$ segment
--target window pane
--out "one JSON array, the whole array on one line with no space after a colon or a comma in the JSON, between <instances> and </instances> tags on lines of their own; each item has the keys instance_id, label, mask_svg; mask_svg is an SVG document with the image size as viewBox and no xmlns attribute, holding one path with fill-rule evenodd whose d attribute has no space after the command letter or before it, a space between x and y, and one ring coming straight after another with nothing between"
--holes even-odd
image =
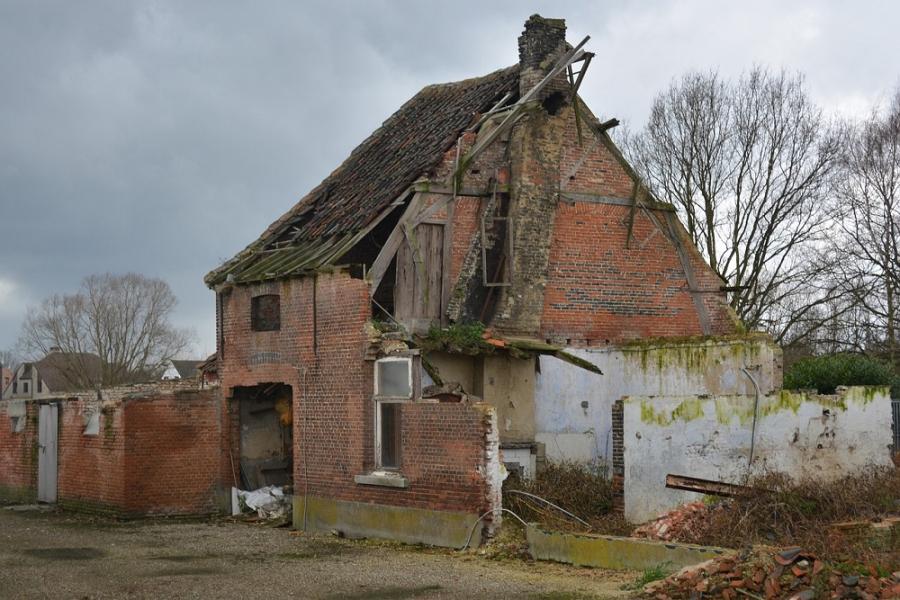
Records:
<instances>
[{"instance_id":1,"label":"window pane","mask_svg":"<svg viewBox=\"0 0 900 600\"><path fill-rule=\"evenodd\" d=\"M381 449L381 467L399 468L400 464L399 456L400 436L400 404L390 403L380 403Z\"/></svg>"},{"instance_id":2,"label":"window pane","mask_svg":"<svg viewBox=\"0 0 900 600\"><path fill-rule=\"evenodd\" d=\"M406 360L395 361L380 361L377 363L378 367L378 395L385 397L398 397L409 398L411 394L409 377L410 361Z\"/></svg>"}]
</instances>

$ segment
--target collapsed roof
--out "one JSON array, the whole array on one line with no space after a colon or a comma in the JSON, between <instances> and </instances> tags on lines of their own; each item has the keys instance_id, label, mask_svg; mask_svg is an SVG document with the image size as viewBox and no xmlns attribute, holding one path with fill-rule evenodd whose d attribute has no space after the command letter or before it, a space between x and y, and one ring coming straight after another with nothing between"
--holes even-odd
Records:
<instances>
[{"instance_id":1,"label":"collapsed roof","mask_svg":"<svg viewBox=\"0 0 900 600\"><path fill-rule=\"evenodd\" d=\"M423 174L435 168L463 131L504 97L516 97L519 89L519 69L518 64L477 78L450 83L427 86L406 103L355 149L339 167L266 230L256 241L204 278L210 288L229 280L237 283L258 281L291 275L333 264L359 241L377 221L402 203L404 192Z\"/></svg>"}]
</instances>

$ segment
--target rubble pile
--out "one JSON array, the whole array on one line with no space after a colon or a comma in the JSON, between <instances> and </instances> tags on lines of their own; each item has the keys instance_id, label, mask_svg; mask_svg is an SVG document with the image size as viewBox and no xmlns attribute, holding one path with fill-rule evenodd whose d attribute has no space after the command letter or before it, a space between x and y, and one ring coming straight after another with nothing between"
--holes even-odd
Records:
<instances>
[{"instance_id":1,"label":"rubble pile","mask_svg":"<svg viewBox=\"0 0 900 600\"><path fill-rule=\"evenodd\" d=\"M643 597L658 600L672 600L714 598L733 600L748 598L771 600L857 599L868 600L900 598L900 571L884 578L873 568L866 574L843 574L829 568L813 555L799 548L791 548L781 551L759 548L740 555L734 555L715 559L686 568L664 580L651 583L644 587Z\"/></svg>"},{"instance_id":2,"label":"rubble pile","mask_svg":"<svg viewBox=\"0 0 900 600\"><path fill-rule=\"evenodd\" d=\"M692 532L699 532L706 520L711 509L710 505L700 501L683 505L635 529L632 535L636 537L642 537L665 541L679 541L687 539L693 539Z\"/></svg>"}]
</instances>

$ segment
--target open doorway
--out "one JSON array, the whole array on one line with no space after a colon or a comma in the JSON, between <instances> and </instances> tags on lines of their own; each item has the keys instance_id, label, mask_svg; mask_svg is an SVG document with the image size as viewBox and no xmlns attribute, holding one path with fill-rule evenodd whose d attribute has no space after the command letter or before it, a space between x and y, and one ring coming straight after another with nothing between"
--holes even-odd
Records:
<instances>
[{"instance_id":1,"label":"open doorway","mask_svg":"<svg viewBox=\"0 0 900 600\"><path fill-rule=\"evenodd\" d=\"M263 383L255 386L235 388L233 397L239 406L239 431L240 481L245 490L253 490L268 486L286 487L285 492L289 494L293 484L292 387L282 383Z\"/></svg>"}]
</instances>

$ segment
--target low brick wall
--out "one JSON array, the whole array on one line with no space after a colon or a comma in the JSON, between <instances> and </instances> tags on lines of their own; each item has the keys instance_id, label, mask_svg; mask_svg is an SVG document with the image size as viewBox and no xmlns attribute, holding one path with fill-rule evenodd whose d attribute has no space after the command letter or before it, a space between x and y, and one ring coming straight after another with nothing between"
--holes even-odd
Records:
<instances>
[{"instance_id":1,"label":"low brick wall","mask_svg":"<svg viewBox=\"0 0 900 600\"><path fill-rule=\"evenodd\" d=\"M33 404L3 400L0 404L0 502L33 502L36 497L37 465L37 406ZM13 421L21 418L25 420L21 424ZM13 431L16 426L22 427L20 431Z\"/></svg>"},{"instance_id":2,"label":"low brick wall","mask_svg":"<svg viewBox=\"0 0 900 600\"><path fill-rule=\"evenodd\" d=\"M54 401L59 407L58 460L57 488L59 505L65 508L127 516L207 514L218 511L226 482L222 482L223 433L222 400L217 390L198 390L186 383L123 387L101 391L100 400L95 392L82 393ZM0 403L0 501L15 502L35 501L37 485L38 402L26 402L26 424L22 431L12 431L8 403ZM93 419L94 429L87 428Z\"/></svg>"}]
</instances>

